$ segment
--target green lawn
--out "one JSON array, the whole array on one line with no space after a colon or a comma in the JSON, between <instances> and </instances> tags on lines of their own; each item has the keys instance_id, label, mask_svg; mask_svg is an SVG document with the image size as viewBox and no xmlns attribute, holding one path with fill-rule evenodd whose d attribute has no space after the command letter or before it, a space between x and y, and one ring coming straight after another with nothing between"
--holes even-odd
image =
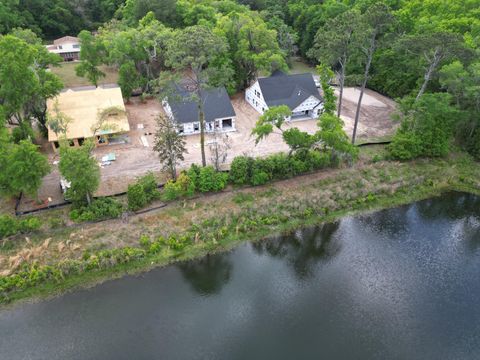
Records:
<instances>
[{"instance_id":1,"label":"green lawn","mask_svg":"<svg viewBox=\"0 0 480 360\"><path fill-rule=\"evenodd\" d=\"M292 59L292 66L290 70L291 75L292 74L297 74L306 73L308 72L315 73L315 67L308 64L300 57L297 57Z\"/></svg>"},{"instance_id":2,"label":"green lawn","mask_svg":"<svg viewBox=\"0 0 480 360\"><path fill-rule=\"evenodd\" d=\"M92 85L86 78L78 77L75 72L75 66L79 64L78 62L67 62L62 64L58 67L54 67L50 70L57 75L63 80L65 88L84 86ZM116 69L103 65L99 68L107 75L100 80L99 84L108 84L117 83L118 79L118 72Z\"/></svg>"}]
</instances>

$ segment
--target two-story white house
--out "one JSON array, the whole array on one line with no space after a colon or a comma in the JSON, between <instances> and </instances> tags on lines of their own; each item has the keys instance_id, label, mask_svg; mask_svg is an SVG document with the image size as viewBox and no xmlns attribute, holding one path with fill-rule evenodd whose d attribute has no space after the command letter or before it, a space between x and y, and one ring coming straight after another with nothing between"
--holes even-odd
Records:
<instances>
[{"instance_id":1,"label":"two-story white house","mask_svg":"<svg viewBox=\"0 0 480 360\"><path fill-rule=\"evenodd\" d=\"M49 52L57 54L61 56L64 61L70 61L79 60L80 56L80 51L81 47L78 37L67 36L54 40L53 45L47 45L46 47Z\"/></svg>"},{"instance_id":2,"label":"two-story white house","mask_svg":"<svg viewBox=\"0 0 480 360\"><path fill-rule=\"evenodd\" d=\"M202 100L205 118L205 133L217 131L228 132L236 130L235 125L236 114L230 100L225 88L221 87L206 90L202 92ZM168 117L177 124L179 133L187 135L196 134L200 133L199 112L197 102L193 100L191 92L178 86L175 94L163 100L162 105Z\"/></svg>"},{"instance_id":3,"label":"two-story white house","mask_svg":"<svg viewBox=\"0 0 480 360\"><path fill-rule=\"evenodd\" d=\"M321 97L314 80L313 75L309 73L301 74L288 75L277 69L270 77L258 78L256 82L245 91L245 100L260 113L262 114L269 108L274 106L285 105L289 107L292 112L292 116L288 120L303 120L317 118L323 110L323 98Z\"/></svg>"}]
</instances>

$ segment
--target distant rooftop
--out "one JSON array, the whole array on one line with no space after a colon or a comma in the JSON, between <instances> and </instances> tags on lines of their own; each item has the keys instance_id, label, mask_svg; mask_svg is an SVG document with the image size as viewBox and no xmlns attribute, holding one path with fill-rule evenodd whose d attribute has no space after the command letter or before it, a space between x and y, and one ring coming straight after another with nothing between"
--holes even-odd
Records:
<instances>
[{"instance_id":1,"label":"distant rooftop","mask_svg":"<svg viewBox=\"0 0 480 360\"><path fill-rule=\"evenodd\" d=\"M79 39L77 37L69 36L65 36L63 37L62 37L53 41L53 44L56 45L61 45L69 43L79 43Z\"/></svg>"}]
</instances>

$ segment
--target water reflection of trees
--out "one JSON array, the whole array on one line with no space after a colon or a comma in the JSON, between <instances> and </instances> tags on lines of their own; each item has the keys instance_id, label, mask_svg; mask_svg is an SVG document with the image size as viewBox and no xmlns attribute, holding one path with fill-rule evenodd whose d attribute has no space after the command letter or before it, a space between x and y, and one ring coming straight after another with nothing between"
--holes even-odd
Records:
<instances>
[{"instance_id":1,"label":"water reflection of trees","mask_svg":"<svg viewBox=\"0 0 480 360\"><path fill-rule=\"evenodd\" d=\"M461 219L468 217L473 217L480 220L480 197L472 194L455 192L447 192L438 197L433 198L418 202L417 205L418 212L421 217L425 219L430 219L445 218L454 220Z\"/></svg>"},{"instance_id":2,"label":"water reflection of trees","mask_svg":"<svg viewBox=\"0 0 480 360\"><path fill-rule=\"evenodd\" d=\"M198 260L181 263L177 265L184 278L192 287L197 293L204 295L209 295L219 293L222 288L230 279L233 266L232 265L229 259L230 254L219 254L217 255L210 255Z\"/></svg>"},{"instance_id":3,"label":"water reflection of trees","mask_svg":"<svg viewBox=\"0 0 480 360\"><path fill-rule=\"evenodd\" d=\"M465 240L465 245L469 252L473 253L477 253L480 248L480 220L470 217L466 217L462 222L462 235Z\"/></svg>"},{"instance_id":4,"label":"water reflection of trees","mask_svg":"<svg viewBox=\"0 0 480 360\"><path fill-rule=\"evenodd\" d=\"M339 227L340 222L333 222L314 227L301 230L289 235L285 235L269 240L256 242L252 244L254 250L260 254L267 254L274 257L285 259L288 264L294 269L296 275L301 279L311 277L314 273L315 265L320 261L327 261L335 256L342 249L338 237L333 236Z\"/></svg>"},{"instance_id":5,"label":"water reflection of trees","mask_svg":"<svg viewBox=\"0 0 480 360\"><path fill-rule=\"evenodd\" d=\"M431 220L441 220L445 219L458 221L461 228L461 234L459 234L463 240L465 247L471 252L475 253L480 247L480 197L472 194L455 192L448 192L439 197L434 198L422 201L417 203L418 214L421 218Z\"/></svg>"},{"instance_id":6,"label":"water reflection of trees","mask_svg":"<svg viewBox=\"0 0 480 360\"><path fill-rule=\"evenodd\" d=\"M360 224L359 228L368 229L369 232L373 232L382 235L382 239L388 236L392 238L396 238L400 234L408 229L409 225L409 220L408 213L411 207L410 205L387 209L386 209L370 214L362 215L354 218L353 221L358 221Z\"/></svg>"}]
</instances>

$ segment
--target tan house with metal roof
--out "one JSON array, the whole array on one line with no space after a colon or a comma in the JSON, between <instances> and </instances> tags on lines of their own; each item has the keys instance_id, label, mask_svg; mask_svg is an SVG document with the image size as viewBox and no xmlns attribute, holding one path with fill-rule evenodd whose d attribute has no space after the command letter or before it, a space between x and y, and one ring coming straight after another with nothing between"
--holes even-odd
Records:
<instances>
[{"instance_id":1,"label":"tan house with metal roof","mask_svg":"<svg viewBox=\"0 0 480 360\"><path fill-rule=\"evenodd\" d=\"M59 140L65 138L69 141L71 146L78 146L82 145L85 139L94 138L97 145L103 145L108 144L109 140L113 135L126 132L130 130L122 95L119 87L109 88L99 87L95 89L79 90L75 91L70 89L59 94L56 98L50 99L47 103L47 111L50 119L57 117L59 113L64 118L68 119L67 124L64 131L59 131L55 132L50 124L48 131L48 140L52 145L55 150L59 147Z\"/></svg>"},{"instance_id":2,"label":"tan house with metal roof","mask_svg":"<svg viewBox=\"0 0 480 360\"><path fill-rule=\"evenodd\" d=\"M81 48L79 39L76 37L68 36L64 36L64 37L54 40L53 44L46 46L47 50L52 53L58 54L62 57L64 61L70 61L79 60L80 56L80 50Z\"/></svg>"}]
</instances>

